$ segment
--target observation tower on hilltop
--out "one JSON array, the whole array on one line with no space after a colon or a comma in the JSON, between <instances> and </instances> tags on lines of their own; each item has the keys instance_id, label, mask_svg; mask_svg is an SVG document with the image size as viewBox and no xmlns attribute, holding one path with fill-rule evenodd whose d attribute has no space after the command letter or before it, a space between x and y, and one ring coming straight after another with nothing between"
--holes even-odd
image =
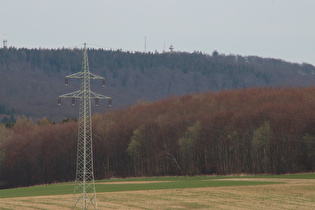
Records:
<instances>
[{"instance_id":1,"label":"observation tower on hilltop","mask_svg":"<svg viewBox=\"0 0 315 210\"><path fill-rule=\"evenodd\" d=\"M7 48L7 44L8 40L7 38L3 38L3 48L6 49Z\"/></svg>"}]
</instances>

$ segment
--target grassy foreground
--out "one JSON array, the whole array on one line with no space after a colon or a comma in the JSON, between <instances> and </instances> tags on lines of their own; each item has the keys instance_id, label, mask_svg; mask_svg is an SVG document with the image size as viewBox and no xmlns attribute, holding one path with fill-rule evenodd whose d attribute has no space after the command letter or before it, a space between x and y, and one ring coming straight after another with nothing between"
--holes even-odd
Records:
<instances>
[{"instance_id":1,"label":"grassy foreground","mask_svg":"<svg viewBox=\"0 0 315 210\"><path fill-rule=\"evenodd\" d=\"M106 180L100 180L96 181L96 190L98 193L105 192L118 192L125 191L148 190L173 189L198 188L207 187L237 186L261 185L266 184L275 184L275 182L261 181L240 180L236 181L230 180L225 180L223 179L239 178L241 176L193 176L191 177L165 177L143 178L114 179ZM10 189L0 190L0 198L28 197L33 196L40 196L59 195L72 194L74 187L74 183L63 183L59 184L43 185ZM256 178L262 176L249 176L250 177L254 177ZM106 184L109 183L115 183L119 182L119 184ZM242 176L241 178L248 178L248 176Z\"/></svg>"},{"instance_id":2,"label":"grassy foreground","mask_svg":"<svg viewBox=\"0 0 315 210\"><path fill-rule=\"evenodd\" d=\"M208 208L230 209L291 208L301 208L307 209L315 207L315 173L308 174L277 175L255 176L205 176L183 177L161 177L100 180L96 181L96 187L99 209L164 209L210 209ZM73 183L65 183L61 184L45 185L13 189L0 190L0 209L66 209L71 208L71 202L73 190Z\"/></svg>"},{"instance_id":3,"label":"grassy foreground","mask_svg":"<svg viewBox=\"0 0 315 210\"><path fill-rule=\"evenodd\" d=\"M124 191L147 190L170 189L200 188L205 187L241 186L250 186L269 184L275 184L281 182L259 181L255 180L251 181L250 179L256 178L275 178L298 179L315 179L315 173L311 173L307 174L274 175L246 176L194 176L190 177L186 176L178 177L162 177L140 178L114 179L96 181L96 190L98 193L103 192L117 192ZM33 196L60 195L69 194L73 194L74 183L65 183L59 184L43 185L19 188L0 190L0 198L26 197ZM242 179L237 181L224 179L233 179L237 178ZM112 183L114 182L119 182L119 184L105 184L108 183Z\"/></svg>"}]
</instances>

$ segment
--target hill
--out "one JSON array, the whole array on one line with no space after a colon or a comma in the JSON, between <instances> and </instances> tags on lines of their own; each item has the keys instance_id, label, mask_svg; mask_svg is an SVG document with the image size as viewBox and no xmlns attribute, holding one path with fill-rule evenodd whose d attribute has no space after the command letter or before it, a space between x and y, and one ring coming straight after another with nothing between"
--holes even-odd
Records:
<instances>
[{"instance_id":1,"label":"hill","mask_svg":"<svg viewBox=\"0 0 315 210\"><path fill-rule=\"evenodd\" d=\"M93 116L93 137L94 171L96 179L115 177L185 175L226 174L283 174L288 173L311 172L315 170L315 109L315 88L249 88L251 89L233 90L187 95L180 97L174 96L164 100L152 103L144 103L122 109L110 111L105 114L98 114ZM75 176L77 129L77 124L74 120L64 123L52 124L46 119L34 124L26 118L20 118L12 128L0 127L0 183L6 186L18 186L67 181L72 180Z\"/></svg>"},{"instance_id":2,"label":"hill","mask_svg":"<svg viewBox=\"0 0 315 210\"><path fill-rule=\"evenodd\" d=\"M278 59L262 58L254 56L224 55L215 52L211 55L198 52L190 53L181 52L167 53L148 53L88 49L90 70L94 73L107 78L107 87L102 89L100 84L92 83L92 90L113 97L113 108L121 108L145 101L157 101L172 96L181 96L187 94L243 88L271 86L269 87L304 87L313 85L315 78L315 67L308 64L299 64L286 62ZM79 83L71 80L67 90L64 85L64 76L81 70L82 49L22 49L11 48L7 49L0 49L0 70L1 74L0 81L0 105L15 110L16 115L24 115L36 121L44 117L56 121L77 116L78 111L66 103L61 107L57 106L57 96L79 88ZM108 111L104 106L99 106L94 112L101 112Z\"/></svg>"}]
</instances>

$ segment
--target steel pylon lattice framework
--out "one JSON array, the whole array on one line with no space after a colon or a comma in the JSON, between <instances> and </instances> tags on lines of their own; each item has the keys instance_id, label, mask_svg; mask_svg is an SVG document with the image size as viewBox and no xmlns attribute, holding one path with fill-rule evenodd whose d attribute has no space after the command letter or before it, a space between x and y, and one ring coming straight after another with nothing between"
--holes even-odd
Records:
<instances>
[{"instance_id":1,"label":"steel pylon lattice framework","mask_svg":"<svg viewBox=\"0 0 315 210\"><path fill-rule=\"evenodd\" d=\"M98 105L98 99L109 99L109 106L111 106L111 98L103 95L92 92L90 88L90 80L99 79L103 80L103 88L105 85L105 78L91 73L89 69L88 57L87 52L86 43L84 43L84 48L82 64L82 69L80 72L76 73L66 76L65 83L68 84L68 79L81 79L81 84L80 90L65 94L59 96L58 101L59 105L61 102L61 98L72 98L72 105L74 106L75 99L80 99L79 111L78 132L77 153L77 157L76 174L75 183L72 206L73 209L77 207L82 207L82 209L88 209L90 205L90 207L97 209L97 204L93 170L93 162L92 139L91 105L91 99L95 99L95 104Z\"/></svg>"}]
</instances>

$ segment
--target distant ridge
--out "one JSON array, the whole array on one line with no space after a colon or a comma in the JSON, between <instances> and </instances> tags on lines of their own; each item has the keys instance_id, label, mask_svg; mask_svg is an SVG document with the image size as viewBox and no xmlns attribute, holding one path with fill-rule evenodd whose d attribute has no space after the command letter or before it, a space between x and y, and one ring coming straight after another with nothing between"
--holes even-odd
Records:
<instances>
[{"instance_id":1,"label":"distant ridge","mask_svg":"<svg viewBox=\"0 0 315 210\"><path fill-rule=\"evenodd\" d=\"M125 52L118 50L112 50L90 49L88 53L91 72L98 74L106 78L107 85L106 89L95 89L97 91L113 97L113 108L120 108L137 103L137 101L156 101L173 95L180 96L187 94L211 91L219 91L227 89L234 89L254 87L305 87L314 85L315 77L315 67L309 64L288 63L282 60L270 58L263 58L255 56L225 55L217 53L210 55L198 52L190 53L182 52L160 53ZM69 109L61 109L57 105L57 97L65 91L63 84L64 76L72 72L76 72L81 69L82 49L59 49L55 50L45 49L24 49L9 48L0 50L0 104L16 110L17 115L24 115L36 120L46 117L54 121L58 121L75 116L77 112L69 106ZM100 104L96 111L101 112L106 111L105 105ZM78 83L69 83L69 90L78 88Z\"/></svg>"}]
</instances>

